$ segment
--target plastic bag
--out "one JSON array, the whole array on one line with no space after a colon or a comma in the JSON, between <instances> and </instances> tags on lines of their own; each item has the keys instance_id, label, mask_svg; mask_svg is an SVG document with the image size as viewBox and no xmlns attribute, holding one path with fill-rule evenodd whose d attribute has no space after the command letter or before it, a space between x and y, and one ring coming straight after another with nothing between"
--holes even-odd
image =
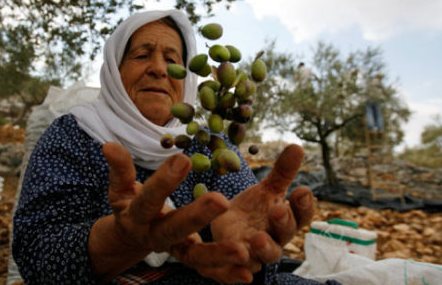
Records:
<instances>
[{"instance_id":1,"label":"plastic bag","mask_svg":"<svg viewBox=\"0 0 442 285\"><path fill-rule=\"evenodd\" d=\"M368 285L390 284L395 285L399 284L410 285L414 284L429 285L442 284L442 266L428 263L416 262L412 260L396 259L388 259L377 261L373 260L376 247L376 243L370 242L370 236L369 232L358 229L346 229L341 225L324 225L324 222L313 222L312 227L313 231L307 234L304 246L306 258L302 265L295 270L294 274L321 282L328 280L335 280L340 282L345 285L361 284ZM351 243L352 238L362 241L362 244ZM355 234L363 234L356 237ZM323 234L315 233L319 231Z\"/></svg>"}]
</instances>

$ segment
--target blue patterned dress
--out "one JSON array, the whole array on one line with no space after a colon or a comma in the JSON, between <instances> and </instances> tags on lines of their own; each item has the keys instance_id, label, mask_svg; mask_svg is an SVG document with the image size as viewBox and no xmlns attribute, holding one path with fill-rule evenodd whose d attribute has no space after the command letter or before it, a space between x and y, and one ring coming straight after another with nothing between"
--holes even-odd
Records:
<instances>
[{"instance_id":1,"label":"blue patterned dress","mask_svg":"<svg viewBox=\"0 0 442 285\"><path fill-rule=\"evenodd\" d=\"M42 136L34 149L25 174L21 195L14 220L13 254L26 284L96 284L97 282L91 268L87 249L89 232L96 220L103 216L111 214L111 208L108 202L107 192L108 186L108 165L101 151L101 144L90 137L80 128L72 115L65 115L55 120ZM204 182L209 188L223 193L227 198L231 198L240 191L257 182L255 177L242 158L242 167L240 172L222 176L214 175L210 171L200 174L191 172L188 177L170 197L178 208L193 201L192 190L195 183ZM162 278L151 279L150 284L218 284L213 281L200 276L194 271L179 264L166 264L159 271L165 274L154 275ZM272 265L265 268L257 281L261 284L319 284L313 281L305 280L291 274L277 273L277 265ZM184 152L189 155L195 152L210 154L209 148L195 143ZM153 171L136 166L137 180L141 182L151 175ZM112 284L144 284L122 278L116 278ZM210 240L210 232L206 229L201 232L204 240ZM228 146L237 151L235 145Z\"/></svg>"}]
</instances>

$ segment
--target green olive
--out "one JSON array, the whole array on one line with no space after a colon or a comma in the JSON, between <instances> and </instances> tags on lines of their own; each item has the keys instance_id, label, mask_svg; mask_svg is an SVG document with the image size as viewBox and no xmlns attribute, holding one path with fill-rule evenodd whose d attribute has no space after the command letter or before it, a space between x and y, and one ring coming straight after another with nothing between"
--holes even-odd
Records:
<instances>
[{"instance_id":1,"label":"green olive","mask_svg":"<svg viewBox=\"0 0 442 285\"><path fill-rule=\"evenodd\" d=\"M171 107L171 112L173 116L179 119L182 123L186 124L192 121L195 113L193 106L187 103L180 102L175 104Z\"/></svg>"},{"instance_id":2,"label":"green olive","mask_svg":"<svg viewBox=\"0 0 442 285\"><path fill-rule=\"evenodd\" d=\"M207 193L208 193L208 190L205 184L201 183L199 183L195 185L193 189L193 195L194 199L198 199L198 198Z\"/></svg>"},{"instance_id":3,"label":"green olive","mask_svg":"<svg viewBox=\"0 0 442 285\"><path fill-rule=\"evenodd\" d=\"M217 96L213 90L213 89L207 86L204 87L203 86L199 92L199 93L201 104L204 109L211 111L215 109L217 105Z\"/></svg>"},{"instance_id":4,"label":"green olive","mask_svg":"<svg viewBox=\"0 0 442 285\"><path fill-rule=\"evenodd\" d=\"M186 130L187 134L190 135L194 135L198 132L199 128L199 124L195 121L192 121L187 125Z\"/></svg>"},{"instance_id":5,"label":"green olive","mask_svg":"<svg viewBox=\"0 0 442 285\"><path fill-rule=\"evenodd\" d=\"M219 81L211 80L206 80L199 84L198 89L199 92L204 86L207 86L213 89L214 92L218 92L221 87L221 83L220 85Z\"/></svg>"},{"instance_id":6,"label":"green olive","mask_svg":"<svg viewBox=\"0 0 442 285\"><path fill-rule=\"evenodd\" d=\"M204 129L200 129L196 134L195 137L198 141L199 143L203 145L207 145L210 141L210 134L206 131Z\"/></svg>"},{"instance_id":7,"label":"green olive","mask_svg":"<svg viewBox=\"0 0 442 285\"><path fill-rule=\"evenodd\" d=\"M217 62L225 62L229 60L230 58L230 54L229 50L225 47L221 45L216 45L218 44L211 46L209 49L209 54L212 59Z\"/></svg>"},{"instance_id":8,"label":"green olive","mask_svg":"<svg viewBox=\"0 0 442 285\"><path fill-rule=\"evenodd\" d=\"M181 149L185 149L191 146L191 138L186 135L179 135L175 137L175 145L176 147Z\"/></svg>"},{"instance_id":9,"label":"green olive","mask_svg":"<svg viewBox=\"0 0 442 285\"><path fill-rule=\"evenodd\" d=\"M231 45L226 45L226 47L229 51L230 53L230 57L229 61L235 63L240 61L241 59L241 52L235 47Z\"/></svg>"},{"instance_id":10,"label":"green olive","mask_svg":"<svg viewBox=\"0 0 442 285\"><path fill-rule=\"evenodd\" d=\"M222 86L228 88L232 87L236 77L236 72L234 67L232 63L226 62L222 62L219 66L217 70L217 77Z\"/></svg>"},{"instance_id":11,"label":"green olive","mask_svg":"<svg viewBox=\"0 0 442 285\"><path fill-rule=\"evenodd\" d=\"M211 114L208 119L208 123L209 129L213 132L218 133L224 130L224 125L223 120L221 116L217 114Z\"/></svg>"},{"instance_id":12,"label":"green olive","mask_svg":"<svg viewBox=\"0 0 442 285\"><path fill-rule=\"evenodd\" d=\"M167 72L169 76L175 79L183 79L186 77L187 73L186 69L183 65L177 64L168 64L167 68Z\"/></svg>"},{"instance_id":13,"label":"green olive","mask_svg":"<svg viewBox=\"0 0 442 285\"><path fill-rule=\"evenodd\" d=\"M203 172L208 170L209 169L210 169L211 164L210 159L206 156L202 154L198 153L194 153L191 157L192 167L193 171L198 172Z\"/></svg>"},{"instance_id":14,"label":"green olive","mask_svg":"<svg viewBox=\"0 0 442 285\"><path fill-rule=\"evenodd\" d=\"M223 29L221 25L216 23L209 23L211 24L206 24L206 25L202 27L201 32L204 37L208 39L213 40L219 39L222 35L223 33Z\"/></svg>"},{"instance_id":15,"label":"green olive","mask_svg":"<svg viewBox=\"0 0 442 285\"><path fill-rule=\"evenodd\" d=\"M203 69L206 64L207 64L208 56L205 54L198 54L192 58L189 64L189 70L195 73L196 73Z\"/></svg>"},{"instance_id":16,"label":"green olive","mask_svg":"<svg viewBox=\"0 0 442 285\"><path fill-rule=\"evenodd\" d=\"M260 59L257 59L252 63L251 72L252 79L256 82L262 82L265 78L267 73L267 69L266 65L264 61Z\"/></svg>"}]
</instances>

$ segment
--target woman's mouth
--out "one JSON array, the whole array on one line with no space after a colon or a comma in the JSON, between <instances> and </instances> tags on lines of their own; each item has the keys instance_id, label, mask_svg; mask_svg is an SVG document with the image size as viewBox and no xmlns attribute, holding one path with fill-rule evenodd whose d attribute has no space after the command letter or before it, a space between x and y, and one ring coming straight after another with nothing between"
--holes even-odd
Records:
<instances>
[{"instance_id":1,"label":"woman's mouth","mask_svg":"<svg viewBox=\"0 0 442 285\"><path fill-rule=\"evenodd\" d=\"M168 95L168 94L167 90L166 90L162 88L159 88L153 87L151 88L145 88L141 89L141 92L152 93L154 93L164 95Z\"/></svg>"}]
</instances>

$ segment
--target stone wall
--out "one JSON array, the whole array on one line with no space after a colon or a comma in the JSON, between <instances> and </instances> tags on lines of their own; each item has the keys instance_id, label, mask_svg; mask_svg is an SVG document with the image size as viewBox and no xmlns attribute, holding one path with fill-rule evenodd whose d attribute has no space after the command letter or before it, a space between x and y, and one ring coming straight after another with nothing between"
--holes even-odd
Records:
<instances>
[{"instance_id":1,"label":"stone wall","mask_svg":"<svg viewBox=\"0 0 442 285\"><path fill-rule=\"evenodd\" d=\"M376 188L385 190L391 192L397 192L402 191L407 194L420 198L442 200L442 168L436 169L421 167L412 164L395 158L391 156L381 154L372 158L371 166L373 177L373 184ZM349 182L359 184L364 187L369 187L367 172L368 159L366 154L362 153L353 157L340 157L331 161L338 178L341 181ZM272 166L273 162L288 143L278 141L264 144L256 144L259 148L258 154L254 155L249 154L247 150L250 144L245 143L241 144L240 151L252 167L258 167L263 165ZM301 170L310 173L317 173L323 171L321 154L318 152L306 151L304 161Z\"/></svg>"}]
</instances>

